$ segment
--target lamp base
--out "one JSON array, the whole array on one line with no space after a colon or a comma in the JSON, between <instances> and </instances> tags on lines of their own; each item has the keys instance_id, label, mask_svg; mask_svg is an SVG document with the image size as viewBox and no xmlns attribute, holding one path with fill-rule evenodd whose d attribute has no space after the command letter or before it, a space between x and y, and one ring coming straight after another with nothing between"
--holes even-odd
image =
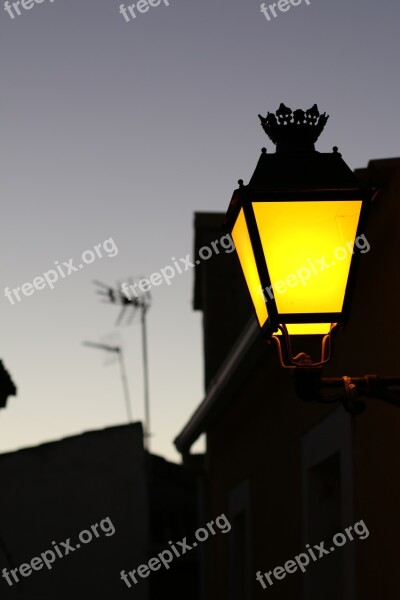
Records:
<instances>
[{"instance_id":1,"label":"lamp base","mask_svg":"<svg viewBox=\"0 0 400 600\"><path fill-rule=\"evenodd\" d=\"M293 356L290 337L286 325L281 324L277 327L281 332L282 336L272 335L271 337L276 343L281 367L287 369L305 369L310 370L320 368L330 360L332 353L331 335L338 325L332 324L329 333L323 337L322 341L320 361L313 362L310 356L303 352Z\"/></svg>"}]
</instances>

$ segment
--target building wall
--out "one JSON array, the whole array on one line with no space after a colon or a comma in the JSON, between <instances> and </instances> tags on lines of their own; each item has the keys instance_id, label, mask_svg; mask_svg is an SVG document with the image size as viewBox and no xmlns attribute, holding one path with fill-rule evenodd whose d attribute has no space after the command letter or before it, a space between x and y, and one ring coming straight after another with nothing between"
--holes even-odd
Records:
<instances>
[{"instance_id":1,"label":"building wall","mask_svg":"<svg viewBox=\"0 0 400 600\"><path fill-rule=\"evenodd\" d=\"M367 181L380 186L382 191L372 205L366 235L372 249L364 256L358 276L352 313L347 332L337 340L334 363L329 367L329 372L358 375L375 374L390 376L400 376L400 354L398 348L400 336L400 316L398 308L400 301L400 202L400 159L371 161L369 168L359 171L358 175ZM372 536L365 542L358 545L358 586L359 598L397 598L400 594L400 575L395 563L396 548L400 537L400 518L397 513L400 500L400 464L398 446L400 427L400 409L373 399L368 401L368 409L356 422L356 486L358 491L356 500L358 512L370 526Z\"/></svg>"},{"instance_id":2,"label":"building wall","mask_svg":"<svg viewBox=\"0 0 400 600\"><path fill-rule=\"evenodd\" d=\"M354 419L343 414L338 421L336 407L304 403L295 397L290 376L278 366L275 348L266 347L263 359L253 368L248 367L246 382L242 388L230 389L230 404L207 431L207 465L205 477L207 507L210 518L230 509L232 496L242 483L249 487L251 591L240 596L230 585L230 568L232 536L216 536L209 541L207 587L207 600L243 600L265 596L280 599L302 598L318 589L318 572L324 569L326 577L320 598L335 598L332 581L339 577L344 590L340 600L398 599L400 592L399 571L397 567L397 549L400 532L398 509L400 502L398 439L400 428L400 410L376 400L368 400L368 411ZM399 305L400 297L400 243L399 226L400 160L375 161L358 175L383 186L371 209L367 234L371 249L362 257L349 327L336 336L334 358L324 373L331 376L361 376L371 373L400 376L398 344L400 329ZM371 534L366 540L350 542L332 558L327 557L311 567L308 578L296 572L264 591L255 579L256 570L269 571L303 551L305 542L318 543L324 539L328 530L334 533L352 524L349 515L353 515L355 522L363 519ZM314 475L327 490L325 499L321 498L316 518L305 504L304 481L304 444L310 432L324 431L327 427L340 452L337 465L325 463L323 475L315 470ZM305 512L312 521L312 541L307 538ZM336 486L335 469L339 469L340 475ZM339 422L345 423L346 434ZM211 303L203 305L212 310Z\"/></svg>"},{"instance_id":3,"label":"building wall","mask_svg":"<svg viewBox=\"0 0 400 600\"><path fill-rule=\"evenodd\" d=\"M145 462L140 423L89 433L0 456L0 571L5 567L9 570L29 561L53 547L51 541L62 542L71 537L71 544L75 546L80 532L109 516L116 533L108 537L103 534L83 547L55 561L51 570L41 568L11 587L0 577L0 597L5 600L12 598L35 600L83 598L107 598L120 599L132 597L132 592L120 579L120 570L131 570L146 561L149 549L149 532ZM142 580L135 590L135 598L146 600L148 596L148 580Z\"/></svg>"},{"instance_id":4,"label":"building wall","mask_svg":"<svg viewBox=\"0 0 400 600\"><path fill-rule=\"evenodd\" d=\"M177 542L186 537L190 540L198 526L197 488L195 475L189 470L177 464L170 463L159 456L147 455L147 468L148 490L150 522L150 544L149 557L156 557L158 553L170 549L168 541ZM165 596L170 596L177 600L186 600L189 588L192 600L197 600L199 596L199 552L193 549L173 561L169 570L164 568L152 573L149 579L150 587L150 596L152 600L157 600Z\"/></svg>"},{"instance_id":5,"label":"building wall","mask_svg":"<svg viewBox=\"0 0 400 600\"><path fill-rule=\"evenodd\" d=\"M255 579L256 570L268 571L292 558L303 549L302 485L301 444L302 433L310 428L332 410L325 407L313 407L301 404L294 396L289 378L275 365L266 372L265 366L261 363L251 375L248 386L234 397L229 409L208 433L207 443L208 457L207 480L208 484L210 516L219 514L224 509L229 514L229 494L244 481L249 481L250 495L250 527L252 558L250 570L251 588L250 598L262 598L266 593ZM229 564L229 539L220 537L212 540L214 546L210 554L210 599L231 599ZM278 598L290 598L299 597L302 589L302 577L295 573L268 590L269 597ZM274 362L274 357L266 350L265 359ZM273 377L274 385L266 385L266 377Z\"/></svg>"},{"instance_id":6,"label":"building wall","mask_svg":"<svg viewBox=\"0 0 400 600\"><path fill-rule=\"evenodd\" d=\"M228 516L230 495L237 486L248 480L250 491L250 527L252 560L251 573L252 588L250 598L260 598L266 593L255 580L256 571L266 572L282 564L304 550L305 542L316 544L327 538L325 528L314 528L313 539L307 537L304 520L304 502L302 472L302 442L304 435L325 422L334 411L330 408L312 404L304 404L294 396L289 378L280 376L278 371L274 372L275 387L266 386L266 371L259 366L249 387L234 399L229 409L208 433L208 456L207 471L208 507L210 519L224 510ZM399 573L397 567L397 549L400 530L398 507L400 501L398 443L399 422L398 409L378 404L370 406L365 414L356 418L354 448L349 447L342 455L343 462L354 467L354 496L346 499L353 505L353 519L345 519L345 505L341 505L341 517L331 529L332 535L363 519L370 533L368 540L352 542L357 563L356 586L359 598L374 600L379 597L396 599L400 590ZM229 563L229 538L220 536L212 539L209 557L209 599L231 599ZM275 598L302 598L305 579L298 573L288 576L268 590L268 596ZM321 569L323 564L317 564L314 569ZM341 433L338 429L337 436L339 442Z\"/></svg>"}]
</instances>

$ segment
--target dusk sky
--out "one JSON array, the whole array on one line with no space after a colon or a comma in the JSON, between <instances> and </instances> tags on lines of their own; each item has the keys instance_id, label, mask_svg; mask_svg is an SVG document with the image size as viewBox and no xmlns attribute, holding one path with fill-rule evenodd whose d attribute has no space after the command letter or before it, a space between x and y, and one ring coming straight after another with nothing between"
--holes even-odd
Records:
<instances>
[{"instance_id":1,"label":"dusk sky","mask_svg":"<svg viewBox=\"0 0 400 600\"><path fill-rule=\"evenodd\" d=\"M3 9L0 18L1 90L0 99L1 243L0 355L19 389L0 413L0 452L12 450L90 430L127 422L118 364L104 364L109 358L99 351L82 347L83 340L124 344L135 421L143 419L143 381L139 315L130 326L115 327L118 308L99 303L93 279L111 283L154 273L193 251L193 216L196 211L225 211L239 178L249 181L263 146L274 149L261 127L257 115L276 110L282 101L292 108L309 108L315 103L331 116L316 148L328 152L336 145L351 168L364 167L370 159L399 156L399 43L400 3L396 0L369 2L365 0L311 0L309 7L304 1L268 21L260 10L260 0L170 0L127 22L119 11L120 0L45 0L13 18ZM172 442L204 396L201 315L192 310L194 269L152 289L153 304L148 315L152 451L173 460L180 460ZM79 266L81 254L111 237L119 251L117 256L98 258L59 282L11 304L3 290L17 288L72 258Z\"/></svg>"}]
</instances>

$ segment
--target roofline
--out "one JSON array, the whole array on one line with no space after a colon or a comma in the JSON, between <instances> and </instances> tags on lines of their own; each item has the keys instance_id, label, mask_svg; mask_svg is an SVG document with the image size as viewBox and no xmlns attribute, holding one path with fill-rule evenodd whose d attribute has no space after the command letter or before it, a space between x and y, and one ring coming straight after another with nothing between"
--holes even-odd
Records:
<instances>
[{"instance_id":1,"label":"roofline","mask_svg":"<svg viewBox=\"0 0 400 600\"><path fill-rule=\"evenodd\" d=\"M236 373L240 364L252 346L260 337L260 328L254 316L252 316L235 345L233 347L210 384L207 394L182 430L174 440L174 445L181 454L185 454L189 452L192 445L204 431L207 423L216 406L218 400L234 374Z\"/></svg>"}]
</instances>

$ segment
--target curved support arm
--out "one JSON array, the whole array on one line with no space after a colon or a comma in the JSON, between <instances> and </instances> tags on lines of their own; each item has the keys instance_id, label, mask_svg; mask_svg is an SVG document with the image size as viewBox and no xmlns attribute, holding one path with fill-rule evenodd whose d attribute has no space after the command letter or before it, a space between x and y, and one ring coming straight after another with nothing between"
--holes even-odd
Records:
<instances>
[{"instance_id":1,"label":"curved support arm","mask_svg":"<svg viewBox=\"0 0 400 600\"><path fill-rule=\"evenodd\" d=\"M348 413L355 415L362 413L366 408L366 403L364 399L369 398L380 400L400 408L400 377L382 377L375 375L367 375L363 377L322 378L322 369L312 369L306 370L298 369L293 372L295 389L298 397L305 401L314 401L325 404L340 402ZM324 395L323 390L340 389L339 395Z\"/></svg>"}]
</instances>

